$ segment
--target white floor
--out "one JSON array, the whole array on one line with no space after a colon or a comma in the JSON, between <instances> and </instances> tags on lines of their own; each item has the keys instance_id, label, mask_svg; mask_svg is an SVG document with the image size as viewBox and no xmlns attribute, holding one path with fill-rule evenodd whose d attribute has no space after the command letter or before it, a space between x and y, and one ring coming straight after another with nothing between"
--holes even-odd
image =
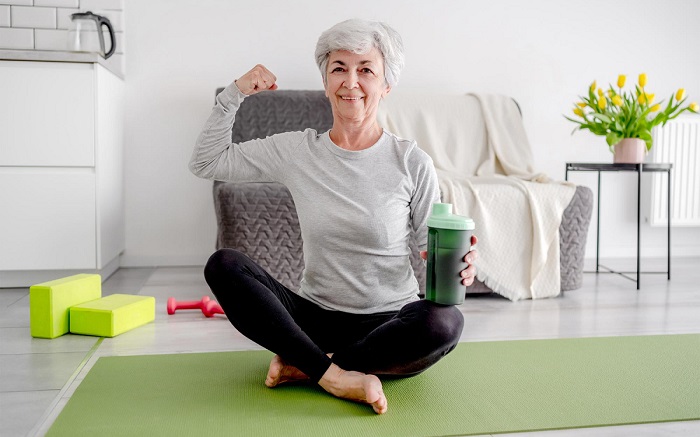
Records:
<instances>
[{"instance_id":1,"label":"white floor","mask_svg":"<svg viewBox=\"0 0 700 437\"><path fill-rule=\"evenodd\" d=\"M0 436L44 435L82 379L99 356L222 351L260 348L240 335L221 315L209 320L193 310L168 317L165 308L167 298L173 296L179 299L198 299L204 295L211 295L203 279L201 267L120 269L103 284L103 295L126 293L155 296L157 301L156 321L111 339L69 335L51 340L30 338L28 289L0 289ZM633 282L612 274L585 274L583 288L553 299L513 302L494 295L469 297L461 307L466 319L462 341L478 341L685 333L700 333L700 259L679 258L673 260L673 280L667 281L665 275L642 275L642 290L637 291ZM564 437L585 436L700 436L700 421L528 433L528 436ZM613 268L632 268L633 260L609 261ZM663 269L665 263L646 260L642 267L651 270L659 263Z\"/></svg>"}]
</instances>

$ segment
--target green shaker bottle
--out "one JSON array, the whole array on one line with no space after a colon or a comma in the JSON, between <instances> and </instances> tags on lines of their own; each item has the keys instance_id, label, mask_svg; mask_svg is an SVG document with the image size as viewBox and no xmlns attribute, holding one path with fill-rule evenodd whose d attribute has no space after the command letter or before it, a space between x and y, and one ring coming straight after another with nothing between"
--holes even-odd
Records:
<instances>
[{"instance_id":1,"label":"green shaker bottle","mask_svg":"<svg viewBox=\"0 0 700 437\"><path fill-rule=\"evenodd\" d=\"M472 233L475 227L473 220L469 218L452 214L452 205L445 203L434 203L432 210L432 214L428 219L428 250L426 282L426 299L443 305L460 305L464 300L466 289L461 283L460 272L466 268L467 264L463 259L465 254L470 250Z\"/></svg>"}]
</instances>

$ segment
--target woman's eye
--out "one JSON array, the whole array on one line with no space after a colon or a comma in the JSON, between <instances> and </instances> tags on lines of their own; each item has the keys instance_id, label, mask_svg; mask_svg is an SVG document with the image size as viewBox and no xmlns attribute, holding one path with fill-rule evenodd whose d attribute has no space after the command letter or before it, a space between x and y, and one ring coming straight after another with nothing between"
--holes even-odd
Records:
<instances>
[{"instance_id":1,"label":"woman's eye","mask_svg":"<svg viewBox=\"0 0 700 437\"><path fill-rule=\"evenodd\" d=\"M331 71L333 72L341 72L344 70L340 67L336 67L336 68Z\"/></svg>"},{"instance_id":2,"label":"woman's eye","mask_svg":"<svg viewBox=\"0 0 700 437\"><path fill-rule=\"evenodd\" d=\"M372 70L368 68L364 68L361 70L363 73L367 73L371 74L372 72Z\"/></svg>"}]
</instances>

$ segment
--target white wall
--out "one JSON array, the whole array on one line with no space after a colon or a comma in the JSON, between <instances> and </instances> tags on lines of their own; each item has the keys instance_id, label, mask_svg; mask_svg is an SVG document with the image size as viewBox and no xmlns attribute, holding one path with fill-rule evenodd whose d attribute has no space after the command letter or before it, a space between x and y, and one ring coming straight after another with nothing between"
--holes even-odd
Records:
<instances>
[{"instance_id":1,"label":"white wall","mask_svg":"<svg viewBox=\"0 0 700 437\"><path fill-rule=\"evenodd\" d=\"M216 228L210 182L197 179L186 170L192 146L211 109L215 88L227 84L260 62L276 73L281 89L321 89L321 81L312 56L319 33L345 18L357 17L387 21L403 35L408 60L399 87L432 91L505 93L516 98L522 106L527 131L534 150L536 168L563 180L565 161L612 161L604 140L586 132L569 135L574 126L562 117L594 78L600 83L615 82L618 73L627 73L632 81L639 72L647 72L651 89L664 99L682 85L693 100L700 100L700 57L696 56L700 39L700 3L692 0L591 0L584 2L552 0L439 0L407 1L403 0L305 1L270 0L266 2L172 0L126 1L126 35L130 53L127 68L126 165L127 241L122 266L203 264L214 248ZM602 209L604 256L633 256L635 252L634 177L630 174L606 174ZM675 255L700 255L700 228L673 229ZM665 254L665 230L643 227L643 255ZM571 179L594 188L595 176L577 173ZM592 226L586 255L595 256L595 230Z\"/></svg>"}]
</instances>

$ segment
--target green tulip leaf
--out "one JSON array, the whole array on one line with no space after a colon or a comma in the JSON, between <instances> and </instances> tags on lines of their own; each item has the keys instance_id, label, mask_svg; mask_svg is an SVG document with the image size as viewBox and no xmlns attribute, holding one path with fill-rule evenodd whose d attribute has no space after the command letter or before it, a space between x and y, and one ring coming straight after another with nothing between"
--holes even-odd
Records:
<instances>
[{"instance_id":1,"label":"green tulip leaf","mask_svg":"<svg viewBox=\"0 0 700 437\"><path fill-rule=\"evenodd\" d=\"M597 119L605 123L611 123L612 121L609 116L599 113L593 113L592 116Z\"/></svg>"},{"instance_id":2,"label":"green tulip leaf","mask_svg":"<svg viewBox=\"0 0 700 437\"><path fill-rule=\"evenodd\" d=\"M606 137L606 141L610 147L616 144L622 140L622 137L618 135L618 134L614 132L609 132Z\"/></svg>"}]
</instances>

